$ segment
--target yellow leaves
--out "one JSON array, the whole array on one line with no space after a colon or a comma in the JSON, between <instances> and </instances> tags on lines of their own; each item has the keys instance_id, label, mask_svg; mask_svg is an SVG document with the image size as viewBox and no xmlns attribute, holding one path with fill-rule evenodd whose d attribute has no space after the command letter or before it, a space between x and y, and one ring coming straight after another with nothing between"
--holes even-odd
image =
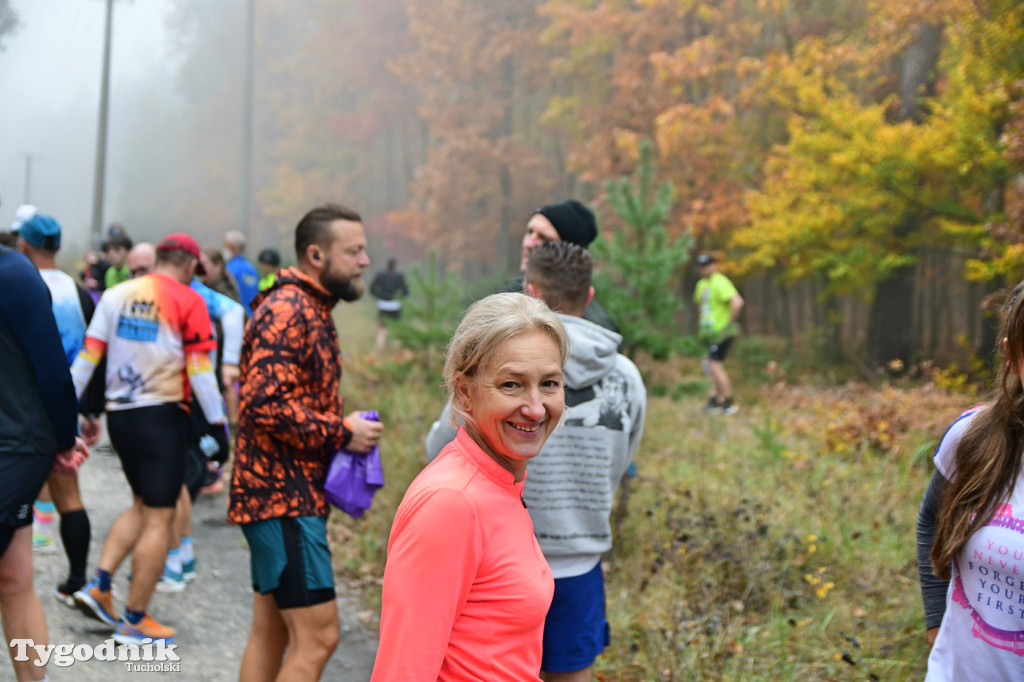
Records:
<instances>
[{"instance_id":1,"label":"yellow leaves","mask_svg":"<svg viewBox=\"0 0 1024 682\"><path fill-rule=\"evenodd\" d=\"M719 20L720 11L711 3L700 3L696 9L696 16L698 20L709 23L713 23Z\"/></svg>"},{"instance_id":2,"label":"yellow leaves","mask_svg":"<svg viewBox=\"0 0 1024 682\"><path fill-rule=\"evenodd\" d=\"M782 16L789 8L790 4L789 0L758 0L757 5L758 10L762 12L769 13L776 16Z\"/></svg>"},{"instance_id":3,"label":"yellow leaves","mask_svg":"<svg viewBox=\"0 0 1024 682\"><path fill-rule=\"evenodd\" d=\"M1018 243L1010 243L1003 246L996 256L985 260L977 258L969 259L965 266L965 277L971 281L986 281L999 280L1011 282L1019 281L1024 275L1024 244Z\"/></svg>"},{"instance_id":4,"label":"yellow leaves","mask_svg":"<svg viewBox=\"0 0 1024 682\"><path fill-rule=\"evenodd\" d=\"M936 385L941 387L953 393L964 394L972 397L976 395L978 390L977 382L972 381L968 373L961 371L956 363L952 363L947 368L937 368L933 371L932 378Z\"/></svg>"},{"instance_id":5,"label":"yellow leaves","mask_svg":"<svg viewBox=\"0 0 1024 682\"><path fill-rule=\"evenodd\" d=\"M752 218L751 225L735 232L734 245L749 250L744 261L782 265L791 281L817 271L827 277L830 293L846 293L865 289L892 269L912 262L913 237L896 237L909 216L919 216L923 204L948 202L949 191L941 178L942 170L963 159L950 144L947 128L940 117L937 125L889 124L886 118L887 102L864 107L840 85L828 79L810 77L793 89L798 106L806 108L809 115L791 118L789 143L775 148L765 166L766 173L762 189L748 194L747 202ZM794 258L801 260L794 270Z\"/></svg>"},{"instance_id":6,"label":"yellow leaves","mask_svg":"<svg viewBox=\"0 0 1024 682\"><path fill-rule=\"evenodd\" d=\"M548 106L542 117L542 121L547 124L553 124L562 126L570 130L574 127L573 122L577 120L576 113L580 105L580 99L576 96L570 95L568 96L552 96L548 101Z\"/></svg>"},{"instance_id":7,"label":"yellow leaves","mask_svg":"<svg viewBox=\"0 0 1024 682\"><path fill-rule=\"evenodd\" d=\"M676 83L707 79L719 71L731 71L731 65L722 62L719 36L706 36L687 43L671 53L661 51L650 54L650 61L660 81Z\"/></svg>"},{"instance_id":8,"label":"yellow leaves","mask_svg":"<svg viewBox=\"0 0 1024 682\"><path fill-rule=\"evenodd\" d=\"M752 223L736 232L733 245L745 251L741 269L781 265L789 282L817 272L828 279L830 294L865 290L893 268L910 262L919 239L960 239L972 247L978 243L966 228L984 207L984 193L996 190L1003 162L992 131L998 129L999 107L1005 107L1007 88L993 75L1006 67L991 61L992 80L984 69L957 69L955 63L946 67L950 86L930 108L928 118L921 124L888 122L893 100L865 105L863 95L847 85L854 82L843 70L866 64L852 39L840 44L808 37L799 42L791 58L767 61L765 89L773 88L772 98L782 106L792 106L787 144L774 147L765 164L763 185L746 196ZM1020 32L1020 22L1003 22L1012 28L987 28L984 45L1009 44L989 34L1005 36ZM899 17L891 14L885 19L906 27L911 14L925 16L925 4L910 2ZM934 16L976 11L970 4L949 1ZM982 277L987 269L972 262L971 277ZM985 60L984 52L969 53L973 63ZM877 5L872 11L882 18L890 8ZM1008 261L1020 261L1012 249ZM916 225L916 230L905 231L906 224ZM1010 262L998 266L1009 271Z\"/></svg>"},{"instance_id":9,"label":"yellow leaves","mask_svg":"<svg viewBox=\"0 0 1024 682\"><path fill-rule=\"evenodd\" d=\"M630 165L635 165L639 157L639 148L641 136L634 131L620 128L616 128L613 132L613 139L616 146L629 161Z\"/></svg>"},{"instance_id":10,"label":"yellow leaves","mask_svg":"<svg viewBox=\"0 0 1024 682\"><path fill-rule=\"evenodd\" d=\"M823 576L826 572L826 568L822 566L817 569L815 573L808 573L803 576L803 580L809 585L814 588L817 599L825 599L830 591L835 587L834 581L826 581Z\"/></svg>"}]
</instances>

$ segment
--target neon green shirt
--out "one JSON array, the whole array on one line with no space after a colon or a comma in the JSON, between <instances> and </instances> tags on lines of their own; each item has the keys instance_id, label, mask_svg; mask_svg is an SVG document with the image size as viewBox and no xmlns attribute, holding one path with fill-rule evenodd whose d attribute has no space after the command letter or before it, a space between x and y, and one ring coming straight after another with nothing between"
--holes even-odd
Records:
<instances>
[{"instance_id":1,"label":"neon green shirt","mask_svg":"<svg viewBox=\"0 0 1024 682\"><path fill-rule=\"evenodd\" d=\"M274 283L276 279L276 272L272 272L267 274L260 277L258 284L258 291L261 292L266 290L270 288Z\"/></svg>"},{"instance_id":2,"label":"neon green shirt","mask_svg":"<svg viewBox=\"0 0 1024 682\"><path fill-rule=\"evenodd\" d=\"M723 274L716 272L707 277L700 279L695 287L694 300L700 307L700 315L699 322L701 335L718 335L729 325L731 316L731 299L739 293L731 281Z\"/></svg>"},{"instance_id":3,"label":"neon green shirt","mask_svg":"<svg viewBox=\"0 0 1024 682\"><path fill-rule=\"evenodd\" d=\"M121 266L115 266L111 265L105 272L105 288L108 289L118 284L132 279L132 275L130 270L126 264Z\"/></svg>"}]
</instances>

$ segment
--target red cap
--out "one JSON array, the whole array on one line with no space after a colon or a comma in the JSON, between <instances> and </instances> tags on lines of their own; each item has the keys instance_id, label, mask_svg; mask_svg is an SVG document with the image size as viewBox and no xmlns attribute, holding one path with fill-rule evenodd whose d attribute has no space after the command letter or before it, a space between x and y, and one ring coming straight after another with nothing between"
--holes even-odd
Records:
<instances>
[{"instance_id":1,"label":"red cap","mask_svg":"<svg viewBox=\"0 0 1024 682\"><path fill-rule=\"evenodd\" d=\"M157 252L166 251L183 251L193 257L197 260L196 274L201 275L205 275L206 271L202 264L200 256L200 249L197 243L190 235L183 233L173 233L165 236L156 247Z\"/></svg>"}]
</instances>

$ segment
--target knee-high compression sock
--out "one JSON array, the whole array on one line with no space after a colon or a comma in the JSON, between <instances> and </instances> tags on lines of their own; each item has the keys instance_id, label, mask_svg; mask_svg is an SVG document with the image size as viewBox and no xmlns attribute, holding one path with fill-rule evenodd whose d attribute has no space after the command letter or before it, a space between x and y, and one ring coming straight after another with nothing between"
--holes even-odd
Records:
<instances>
[{"instance_id":1,"label":"knee-high compression sock","mask_svg":"<svg viewBox=\"0 0 1024 682\"><path fill-rule=\"evenodd\" d=\"M60 530L61 537L69 562L71 576L85 579L87 560L91 536L91 524L86 510L81 509L61 515Z\"/></svg>"}]
</instances>

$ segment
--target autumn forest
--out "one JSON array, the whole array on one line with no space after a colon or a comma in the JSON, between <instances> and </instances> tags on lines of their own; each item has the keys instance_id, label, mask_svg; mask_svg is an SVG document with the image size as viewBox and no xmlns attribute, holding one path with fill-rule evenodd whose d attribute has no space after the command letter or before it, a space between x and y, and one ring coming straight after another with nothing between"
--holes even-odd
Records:
<instances>
[{"instance_id":1,"label":"autumn forest","mask_svg":"<svg viewBox=\"0 0 1024 682\"><path fill-rule=\"evenodd\" d=\"M642 146L650 143L659 181L674 189L665 227L670 236L686 235L691 252L715 250L748 299L746 330L789 337L794 344L829 341L837 355L869 365L898 367L928 358L948 361L964 351L982 352L994 342L990 309L1007 286L1024 277L1024 4L1011 0L569 0L259 0L255 15L252 239L285 245L297 215L325 198L347 201L362 211L378 248L412 262L434 250L443 268L471 280L515 272L523 226L533 208L559 198L575 196L594 206L606 239L626 227L607 202L606 181L635 172ZM180 92L187 114L162 123L187 129L205 145L199 167L165 180L165 192L145 200L169 206L184 197L213 224L233 225L236 202L241 106L234 84L242 68L243 5L187 0L168 18L181 49ZM682 299L693 286L694 269L681 261L673 283Z\"/></svg>"}]
</instances>

